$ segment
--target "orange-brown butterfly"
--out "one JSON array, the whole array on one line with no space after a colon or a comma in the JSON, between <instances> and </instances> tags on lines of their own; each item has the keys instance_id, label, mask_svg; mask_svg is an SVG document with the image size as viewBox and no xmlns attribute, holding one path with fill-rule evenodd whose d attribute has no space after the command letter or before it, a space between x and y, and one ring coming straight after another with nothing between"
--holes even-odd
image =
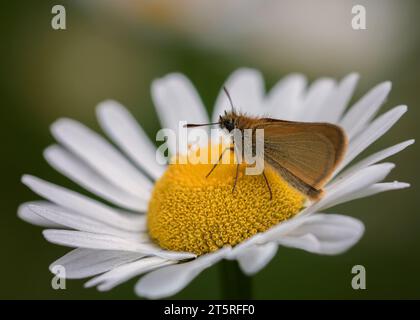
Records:
<instances>
[{"instance_id":1,"label":"orange-brown butterfly","mask_svg":"<svg viewBox=\"0 0 420 320\"><path fill-rule=\"evenodd\" d=\"M289 121L258 117L252 117L235 111L229 92L224 88L226 94L230 102L232 110L219 117L219 122L207 124L189 124L185 127L193 127L216 124L230 132L235 129L243 130L251 129L253 133L258 129L264 129L264 162L270 166L279 174L293 187L313 200L319 199L323 193L323 187L342 159L347 148L347 138L345 132L339 126L328 123L314 123ZM270 193L270 200L272 197L272 192L266 176L263 170L263 175ZM223 152L219 159L207 176L211 174L222 158ZM238 177L238 163L233 191L234 191ZM255 139L251 139L253 144L252 149L255 150Z\"/></svg>"}]
</instances>

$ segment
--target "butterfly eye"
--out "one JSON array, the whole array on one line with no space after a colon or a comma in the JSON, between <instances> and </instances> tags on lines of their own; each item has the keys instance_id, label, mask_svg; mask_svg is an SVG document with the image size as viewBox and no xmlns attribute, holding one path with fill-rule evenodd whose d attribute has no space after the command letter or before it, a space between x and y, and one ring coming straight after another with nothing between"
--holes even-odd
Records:
<instances>
[{"instance_id":1,"label":"butterfly eye","mask_svg":"<svg viewBox=\"0 0 420 320\"><path fill-rule=\"evenodd\" d=\"M235 127L234 121L231 119L227 120L225 123L225 127L229 132L233 130Z\"/></svg>"}]
</instances>

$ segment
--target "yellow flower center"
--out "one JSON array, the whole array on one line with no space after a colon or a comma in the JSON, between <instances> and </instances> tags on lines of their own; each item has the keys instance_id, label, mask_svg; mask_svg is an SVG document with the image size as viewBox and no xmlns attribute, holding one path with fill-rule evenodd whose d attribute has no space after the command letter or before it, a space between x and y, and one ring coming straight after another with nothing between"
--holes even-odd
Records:
<instances>
[{"instance_id":1,"label":"yellow flower center","mask_svg":"<svg viewBox=\"0 0 420 320\"><path fill-rule=\"evenodd\" d=\"M275 225L297 214L301 209L305 200L304 196L285 182L274 170L266 165L265 170L273 195L271 201L269 190L262 175L244 175L245 165L241 163L235 191L232 193L236 172L236 164L219 164L209 177L205 178L214 164L193 164L189 161L185 164L172 161L164 175L157 181L149 204L148 217L148 229L150 237L161 247L169 250L191 252L200 255L217 250L225 245L234 246L259 232L263 232ZM220 154L219 146L213 146L210 150ZM227 152L225 156L233 158L234 154ZM200 151L210 151L206 147ZM179 156L177 160L188 158Z\"/></svg>"}]
</instances>

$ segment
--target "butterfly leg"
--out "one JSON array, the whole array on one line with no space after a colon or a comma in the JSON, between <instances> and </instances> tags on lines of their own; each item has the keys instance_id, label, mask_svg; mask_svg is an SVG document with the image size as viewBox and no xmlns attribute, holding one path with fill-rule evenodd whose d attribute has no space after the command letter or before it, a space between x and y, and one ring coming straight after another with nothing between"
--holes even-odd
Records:
<instances>
[{"instance_id":1,"label":"butterfly leg","mask_svg":"<svg viewBox=\"0 0 420 320\"><path fill-rule=\"evenodd\" d=\"M228 147L224 149L219 157L218 161L214 165L210 171L206 176L207 179L214 170L220 162L222 159L226 151L231 150L229 151L234 151L234 147L232 146L233 147Z\"/></svg>"},{"instance_id":2,"label":"butterfly leg","mask_svg":"<svg viewBox=\"0 0 420 320\"><path fill-rule=\"evenodd\" d=\"M239 162L236 167L236 174L233 187L232 192L233 193L234 193L237 183L239 173L239 169L240 165Z\"/></svg>"},{"instance_id":3,"label":"butterfly leg","mask_svg":"<svg viewBox=\"0 0 420 320\"><path fill-rule=\"evenodd\" d=\"M272 191L267 177L266 176L265 171L263 171L263 176L265 180L265 182L268 188L270 195L270 201L272 200L273 194L272 196Z\"/></svg>"}]
</instances>

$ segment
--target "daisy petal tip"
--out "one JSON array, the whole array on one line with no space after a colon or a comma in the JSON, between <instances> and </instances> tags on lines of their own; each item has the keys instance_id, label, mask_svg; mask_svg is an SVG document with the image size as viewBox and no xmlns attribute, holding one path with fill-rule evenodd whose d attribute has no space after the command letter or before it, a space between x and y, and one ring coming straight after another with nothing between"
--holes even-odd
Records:
<instances>
[{"instance_id":1,"label":"daisy petal tip","mask_svg":"<svg viewBox=\"0 0 420 320\"><path fill-rule=\"evenodd\" d=\"M402 116L403 114L407 112L408 108L408 106L406 105L400 105L396 107L395 108L396 112Z\"/></svg>"},{"instance_id":2,"label":"daisy petal tip","mask_svg":"<svg viewBox=\"0 0 420 320\"><path fill-rule=\"evenodd\" d=\"M95 111L98 118L100 119L104 117L111 116L116 112L121 111L119 110L125 109L120 103L116 101L111 99L107 99L97 104Z\"/></svg>"},{"instance_id":3,"label":"daisy petal tip","mask_svg":"<svg viewBox=\"0 0 420 320\"><path fill-rule=\"evenodd\" d=\"M393 163L389 162L385 162L383 163L378 164L375 166L379 168L381 167L385 170L389 172L395 168L397 166Z\"/></svg>"},{"instance_id":4,"label":"daisy petal tip","mask_svg":"<svg viewBox=\"0 0 420 320\"><path fill-rule=\"evenodd\" d=\"M230 78L235 79L237 80L235 81L254 81L256 85L258 83L262 84L263 82L263 77L260 71L256 69L245 67L246 68L241 68L234 71L230 77Z\"/></svg>"},{"instance_id":5,"label":"daisy petal tip","mask_svg":"<svg viewBox=\"0 0 420 320\"><path fill-rule=\"evenodd\" d=\"M167 74L163 77L153 80L151 84L152 92L156 90L158 91L162 89L163 89L163 87L171 83L190 83L190 81L186 76L181 73L175 72Z\"/></svg>"},{"instance_id":6,"label":"daisy petal tip","mask_svg":"<svg viewBox=\"0 0 420 320\"><path fill-rule=\"evenodd\" d=\"M18 215L20 211L21 212L23 209L24 211L24 208L28 205L23 203L21 205L20 203L17 209L17 210Z\"/></svg>"},{"instance_id":7,"label":"daisy petal tip","mask_svg":"<svg viewBox=\"0 0 420 320\"><path fill-rule=\"evenodd\" d=\"M162 96L164 95L165 87L165 80L164 78L160 78L152 81L151 86L151 95L153 100L156 107L157 108L159 108L161 100L163 99Z\"/></svg>"},{"instance_id":8,"label":"daisy petal tip","mask_svg":"<svg viewBox=\"0 0 420 320\"><path fill-rule=\"evenodd\" d=\"M174 73L170 73L163 78L164 79L169 82L177 81L180 82L188 82L189 84L190 80L183 74L178 72L172 72Z\"/></svg>"},{"instance_id":9,"label":"daisy petal tip","mask_svg":"<svg viewBox=\"0 0 420 320\"><path fill-rule=\"evenodd\" d=\"M284 78L296 80L300 81L305 80L306 80L306 76L304 74L296 72L292 72L294 73L287 74Z\"/></svg>"},{"instance_id":10,"label":"daisy petal tip","mask_svg":"<svg viewBox=\"0 0 420 320\"><path fill-rule=\"evenodd\" d=\"M69 130L73 127L78 124L78 122L72 119L63 117L64 118L60 118L53 122L50 126L50 131L53 137L58 141L60 141L62 136Z\"/></svg>"},{"instance_id":11,"label":"daisy petal tip","mask_svg":"<svg viewBox=\"0 0 420 320\"><path fill-rule=\"evenodd\" d=\"M26 216L26 214L27 204L20 204L17 209L17 214L18 218L19 218L24 221L27 221Z\"/></svg>"},{"instance_id":12,"label":"daisy petal tip","mask_svg":"<svg viewBox=\"0 0 420 320\"><path fill-rule=\"evenodd\" d=\"M395 181L391 182L397 187L394 189L405 189L411 187L411 184L410 183Z\"/></svg>"},{"instance_id":13,"label":"daisy petal tip","mask_svg":"<svg viewBox=\"0 0 420 320\"><path fill-rule=\"evenodd\" d=\"M234 70L232 74L241 75L249 75L256 76L254 75L261 76L261 72L257 69L250 67L242 67L235 70Z\"/></svg>"},{"instance_id":14,"label":"daisy petal tip","mask_svg":"<svg viewBox=\"0 0 420 320\"><path fill-rule=\"evenodd\" d=\"M381 84L385 90L389 92L392 88L392 82L390 81L386 81Z\"/></svg>"},{"instance_id":15,"label":"daisy petal tip","mask_svg":"<svg viewBox=\"0 0 420 320\"><path fill-rule=\"evenodd\" d=\"M352 72L350 73L344 78L349 79L353 79L351 80L355 81L360 79L360 74L357 72Z\"/></svg>"},{"instance_id":16,"label":"daisy petal tip","mask_svg":"<svg viewBox=\"0 0 420 320\"><path fill-rule=\"evenodd\" d=\"M49 229L45 229L47 230L42 230L42 234L45 239L49 242L52 243L56 243L54 237L55 232L60 230Z\"/></svg>"},{"instance_id":17,"label":"daisy petal tip","mask_svg":"<svg viewBox=\"0 0 420 320\"><path fill-rule=\"evenodd\" d=\"M156 298L147 291L149 290L144 289L140 284L141 279L137 284L134 289L135 294L140 297L142 297L148 299L158 299Z\"/></svg>"},{"instance_id":18,"label":"daisy petal tip","mask_svg":"<svg viewBox=\"0 0 420 320\"><path fill-rule=\"evenodd\" d=\"M246 269L248 268L244 265L243 265L238 261L241 271L247 276L249 277L253 276L257 273L258 273L259 270Z\"/></svg>"},{"instance_id":19,"label":"daisy petal tip","mask_svg":"<svg viewBox=\"0 0 420 320\"><path fill-rule=\"evenodd\" d=\"M388 95L392 88L392 82L390 81L385 81L378 84L378 85L373 88L374 92L381 93L384 97L385 99L387 95Z\"/></svg>"},{"instance_id":20,"label":"daisy petal tip","mask_svg":"<svg viewBox=\"0 0 420 320\"><path fill-rule=\"evenodd\" d=\"M87 289L88 288L92 288L96 286L98 291L106 291L108 290L101 290L101 288L104 289L105 286L106 288L106 284L102 282L104 281L103 280L102 276L98 276L100 277L96 277L92 278L83 284L83 287Z\"/></svg>"},{"instance_id":21,"label":"daisy petal tip","mask_svg":"<svg viewBox=\"0 0 420 320\"><path fill-rule=\"evenodd\" d=\"M274 242L270 242L263 245L258 245L248 248L244 250L238 255L237 260L241 269L246 275L250 276L254 275L264 268L272 259L276 255L278 248L278 244Z\"/></svg>"},{"instance_id":22,"label":"daisy petal tip","mask_svg":"<svg viewBox=\"0 0 420 320\"><path fill-rule=\"evenodd\" d=\"M352 248L357 242L361 239L365 232L365 226L363 222L355 218L349 217L351 219L351 223L348 224L353 228L353 233L354 231L353 237L346 246L343 246L342 250L338 250L337 253L332 253L335 254L340 254L345 252Z\"/></svg>"},{"instance_id":23,"label":"daisy petal tip","mask_svg":"<svg viewBox=\"0 0 420 320\"><path fill-rule=\"evenodd\" d=\"M359 221L357 226L353 226L354 228L354 233L352 239L350 239L344 244L338 245L333 248L323 248L321 253L320 251L319 254L328 255L338 255L343 254L349 251L352 247L358 243L363 236L365 231L365 227L363 223Z\"/></svg>"},{"instance_id":24,"label":"daisy petal tip","mask_svg":"<svg viewBox=\"0 0 420 320\"><path fill-rule=\"evenodd\" d=\"M97 109L111 109L118 108L122 105L120 103L115 100L111 99L106 99L97 104L96 110Z\"/></svg>"},{"instance_id":25,"label":"daisy petal tip","mask_svg":"<svg viewBox=\"0 0 420 320\"><path fill-rule=\"evenodd\" d=\"M91 288L96 284L92 283L92 281L90 280L89 281L83 284L83 287L86 289Z\"/></svg>"},{"instance_id":26,"label":"daisy petal tip","mask_svg":"<svg viewBox=\"0 0 420 320\"><path fill-rule=\"evenodd\" d=\"M21 182L25 185L29 187L30 187L30 185L34 182L35 178L35 177L29 174L24 174L21 178Z\"/></svg>"},{"instance_id":27,"label":"daisy petal tip","mask_svg":"<svg viewBox=\"0 0 420 320\"><path fill-rule=\"evenodd\" d=\"M57 272L54 272L55 267L60 265L55 263L57 262L55 262L51 263L48 267L48 269L51 273L55 274Z\"/></svg>"},{"instance_id":28,"label":"daisy petal tip","mask_svg":"<svg viewBox=\"0 0 420 320\"><path fill-rule=\"evenodd\" d=\"M143 284L143 278L139 280L134 289L135 293L137 296L152 300L165 298L173 295L183 289L184 288L178 289L174 289L169 291L153 290L149 290L148 286Z\"/></svg>"},{"instance_id":29,"label":"daisy petal tip","mask_svg":"<svg viewBox=\"0 0 420 320\"><path fill-rule=\"evenodd\" d=\"M376 96L380 96L384 99L387 97L392 88L392 82L390 81L385 81L378 84L370 91L376 93Z\"/></svg>"},{"instance_id":30,"label":"daisy petal tip","mask_svg":"<svg viewBox=\"0 0 420 320\"><path fill-rule=\"evenodd\" d=\"M46 160L50 159L55 156L54 155L58 153L61 147L55 144L54 144L45 148L43 152L43 155Z\"/></svg>"},{"instance_id":31,"label":"daisy petal tip","mask_svg":"<svg viewBox=\"0 0 420 320\"><path fill-rule=\"evenodd\" d=\"M73 123L75 121L73 120L65 117L61 117L54 121L50 126L51 132L54 133L59 131L65 127Z\"/></svg>"},{"instance_id":32,"label":"daisy petal tip","mask_svg":"<svg viewBox=\"0 0 420 320\"><path fill-rule=\"evenodd\" d=\"M107 99L97 104L95 111L96 115L99 120L100 123L104 122L108 119L118 117L119 113L123 112L127 112L124 106L118 102L114 100L110 99Z\"/></svg>"},{"instance_id":33,"label":"daisy petal tip","mask_svg":"<svg viewBox=\"0 0 420 320\"><path fill-rule=\"evenodd\" d=\"M365 231L365 226L363 222L359 220L354 218L354 221L357 226L358 226L359 230L359 240L362 237Z\"/></svg>"},{"instance_id":34,"label":"daisy petal tip","mask_svg":"<svg viewBox=\"0 0 420 320\"><path fill-rule=\"evenodd\" d=\"M114 287L104 284L102 285L97 286L97 290L100 292L105 292L109 291Z\"/></svg>"},{"instance_id":35,"label":"daisy petal tip","mask_svg":"<svg viewBox=\"0 0 420 320\"><path fill-rule=\"evenodd\" d=\"M360 74L356 72L352 72L343 77L341 81L340 82L341 85L345 85L353 87L355 87L358 82L360 78Z\"/></svg>"},{"instance_id":36,"label":"daisy petal tip","mask_svg":"<svg viewBox=\"0 0 420 320\"><path fill-rule=\"evenodd\" d=\"M415 139L410 139L405 141L404 141L398 144L399 147L400 145L400 148L398 152L398 153L402 151L406 148L414 144L415 143Z\"/></svg>"},{"instance_id":37,"label":"daisy petal tip","mask_svg":"<svg viewBox=\"0 0 420 320\"><path fill-rule=\"evenodd\" d=\"M49 236L50 238L51 233L50 231L52 230L44 230L43 229L42 234L44 237L44 238L48 240Z\"/></svg>"},{"instance_id":38,"label":"daisy petal tip","mask_svg":"<svg viewBox=\"0 0 420 320\"><path fill-rule=\"evenodd\" d=\"M299 73L295 72L297 73L292 73L288 74L282 78L270 92L269 95L272 99L275 95L282 91L286 85L290 88L297 90L297 88L301 88L302 91L304 87L306 87L308 81L307 77L303 74Z\"/></svg>"}]
</instances>

